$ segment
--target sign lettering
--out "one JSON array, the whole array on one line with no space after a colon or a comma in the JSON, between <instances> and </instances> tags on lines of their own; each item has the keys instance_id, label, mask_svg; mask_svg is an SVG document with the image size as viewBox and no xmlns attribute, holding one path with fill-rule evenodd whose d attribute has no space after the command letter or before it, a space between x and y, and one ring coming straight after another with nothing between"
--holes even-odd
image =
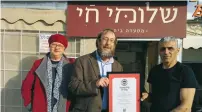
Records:
<instances>
[{"instance_id":1,"label":"sign lettering","mask_svg":"<svg viewBox=\"0 0 202 112\"><path fill-rule=\"evenodd\" d=\"M96 37L98 32L106 28L114 29L118 37L131 37L135 38L143 37L152 37L156 38L166 36L175 36L181 38L185 37L186 33L186 2L172 2L168 3L160 2L131 2L127 4L122 5L118 5L114 2L109 4L100 4L95 2L95 5L87 4L80 4L76 2L69 2L68 10L67 27L67 35L71 37L71 36L90 37ZM110 2L105 2L108 3Z\"/></svg>"}]
</instances>

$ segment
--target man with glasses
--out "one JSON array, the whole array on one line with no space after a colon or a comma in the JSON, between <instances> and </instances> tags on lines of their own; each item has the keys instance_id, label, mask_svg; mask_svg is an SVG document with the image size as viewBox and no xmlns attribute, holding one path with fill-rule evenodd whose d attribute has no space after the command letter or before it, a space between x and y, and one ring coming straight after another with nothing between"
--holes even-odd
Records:
<instances>
[{"instance_id":1,"label":"man with glasses","mask_svg":"<svg viewBox=\"0 0 202 112\"><path fill-rule=\"evenodd\" d=\"M72 112L108 112L108 88L109 80L107 77L107 72L119 72L123 71L122 67L119 62L116 61L113 57L115 52L115 48L117 43L117 38L115 35L114 31L110 29L106 29L99 33L97 38L96 43L97 50L96 50L92 53L82 56L76 59L74 66L74 68L71 80L69 84L69 90L75 95L75 99L72 103Z\"/></svg>"},{"instance_id":2,"label":"man with glasses","mask_svg":"<svg viewBox=\"0 0 202 112\"><path fill-rule=\"evenodd\" d=\"M149 74L148 81L151 84L152 92L150 95L151 99L152 106L151 107L151 112L191 112L192 105L195 92L197 86L197 82L195 78L195 76L191 68L185 65L184 65L177 61L177 56L180 50L180 46L179 46L176 38L174 37L165 37L160 40L159 45L159 52L162 62L162 63L152 68Z\"/></svg>"},{"instance_id":3,"label":"man with glasses","mask_svg":"<svg viewBox=\"0 0 202 112\"><path fill-rule=\"evenodd\" d=\"M58 34L53 34L55 35L51 35L48 41L49 45L50 52L46 54L43 58L35 61L31 69L28 73L26 77L23 81L21 91L22 91L22 95L24 102L24 106L29 110L27 111L36 112L68 112L68 109L70 104L69 97L69 93L67 93L67 86L70 78L71 72L72 67L73 67L71 63L75 60L73 59L67 58L64 54L64 52L68 45L68 42L65 36Z\"/></svg>"}]
</instances>

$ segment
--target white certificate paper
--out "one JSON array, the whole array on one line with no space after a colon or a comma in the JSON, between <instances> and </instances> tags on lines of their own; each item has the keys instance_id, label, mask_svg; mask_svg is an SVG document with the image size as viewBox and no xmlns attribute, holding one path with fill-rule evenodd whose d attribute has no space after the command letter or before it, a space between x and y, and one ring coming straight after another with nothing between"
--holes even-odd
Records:
<instances>
[{"instance_id":1,"label":"white certificate paper","mask_svg":"<svg viewBox=\"0 0 202 112\"><path fill-rule=\"evenodd\" d=\"M136 105L137 107L137 102L136 95L137 97L136 93L137 94L136 88L137 90L136 85L136 78L129 77L131 78L113 78L112 81L112 86L113 84L112 91L112 103L113 101L112 105L113 111L111 112L136 112L137 108Z\"/></svg>"}]
</instances>

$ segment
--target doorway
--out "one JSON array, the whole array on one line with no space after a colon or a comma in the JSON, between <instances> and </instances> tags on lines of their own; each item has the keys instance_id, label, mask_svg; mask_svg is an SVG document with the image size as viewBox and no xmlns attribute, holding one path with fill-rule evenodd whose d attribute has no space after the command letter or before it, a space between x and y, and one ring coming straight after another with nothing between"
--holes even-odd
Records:
<instances>
[{"instance_id":1,"label":"doorway","mask_svg":"<svg viewBox=\"0 0 202 112\"><path fill-rule=\"evenodd\" d=\"M116 55L115 59L117 59L121 64L123 66L124 72L135 72L144 74L145 67L146 63L147 45L148 42L142 41L121 41L119 42L118 43L116 48L115 57Z\"/></svg>"}]
</instances>

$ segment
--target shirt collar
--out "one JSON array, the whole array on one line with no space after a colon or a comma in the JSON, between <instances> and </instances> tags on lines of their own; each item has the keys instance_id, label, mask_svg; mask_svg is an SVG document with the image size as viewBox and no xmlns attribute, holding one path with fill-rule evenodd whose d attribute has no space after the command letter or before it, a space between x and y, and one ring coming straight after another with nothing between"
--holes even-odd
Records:
<instances>
[{"instance_id":1,"label":"shirt collar","mask_svg":"<svg viewBox=\"0 0 202 112\"><path fill-rule=\"evenodd\" d=\"M114 62L114 58L112 57L108 60L110 61L105 62L103 61L98 53L97 49L96 52L96 56L97 60L103 63L107 63L112 64Z\"/></svg>"}]
</instances>

